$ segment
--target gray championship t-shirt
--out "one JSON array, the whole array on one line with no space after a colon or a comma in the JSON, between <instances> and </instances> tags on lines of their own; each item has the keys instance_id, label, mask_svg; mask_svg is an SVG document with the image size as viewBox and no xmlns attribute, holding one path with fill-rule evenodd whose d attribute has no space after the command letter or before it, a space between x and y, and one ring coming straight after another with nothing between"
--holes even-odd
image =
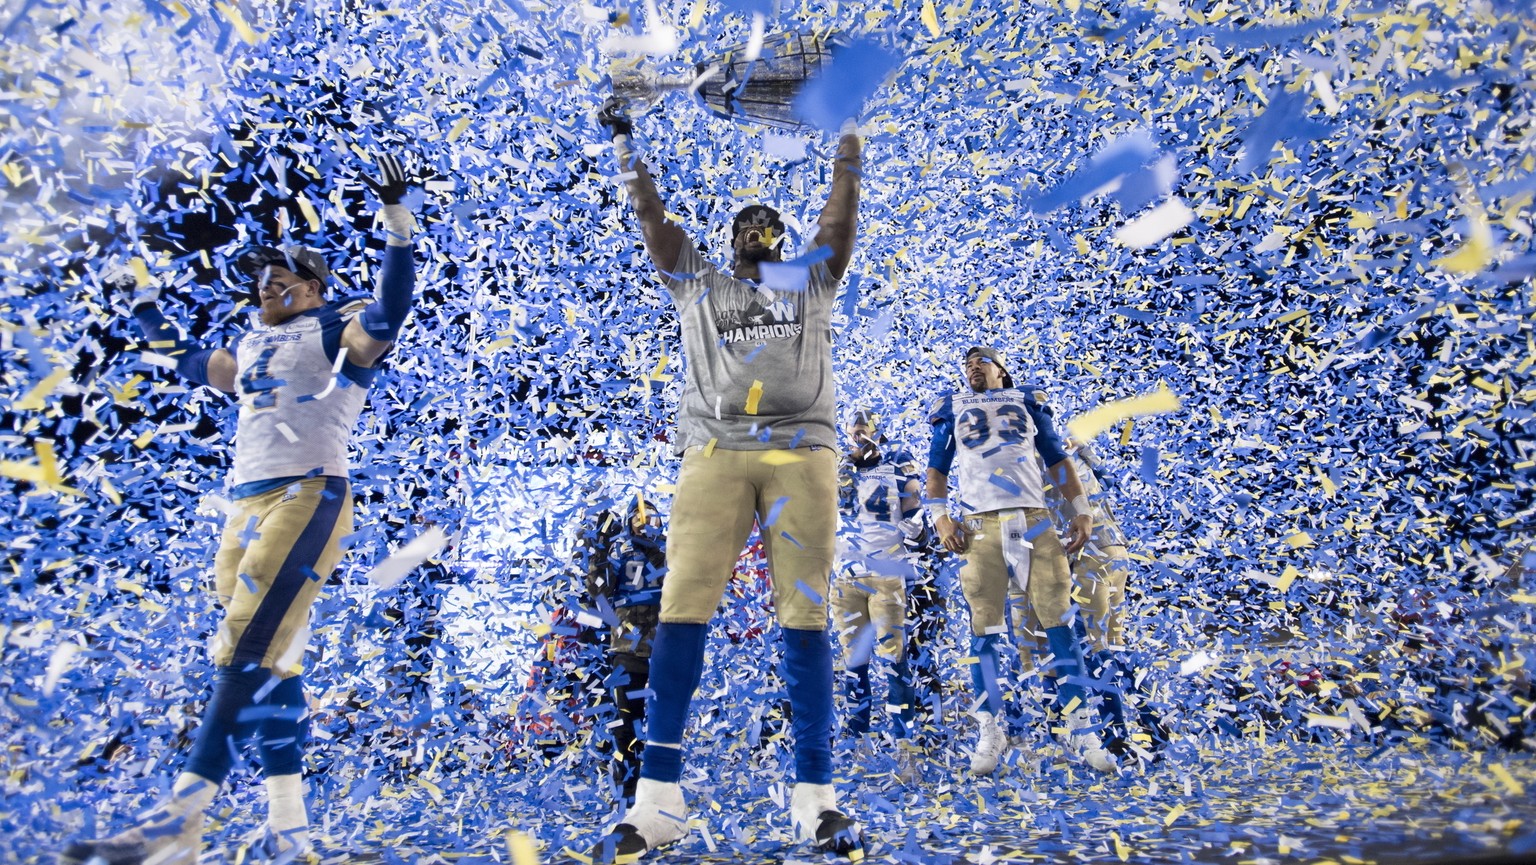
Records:
<instances>
[{"instance_id":1,"label":"gray championship t-shirt","mask_svg":"<svg viewBox=\"0 0 1536 865\"><path fill-rule=\"evenodd\" d=\"M720 272L688 244L665 283L680 318L686 363L686 381L679 413L676 452L714 440L716 446L730 451L836 445L835 400L831 352L831 316L838 283L823 262L811 265L804 291L770 290Z\"/></svg>"}]
</instances>

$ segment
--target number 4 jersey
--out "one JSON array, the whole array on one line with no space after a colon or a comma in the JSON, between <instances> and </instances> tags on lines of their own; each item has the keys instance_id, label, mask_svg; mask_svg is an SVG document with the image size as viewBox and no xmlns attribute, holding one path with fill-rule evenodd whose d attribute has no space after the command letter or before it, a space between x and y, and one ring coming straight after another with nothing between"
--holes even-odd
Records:
<instances>
[{"instance_id":1,"label":"number 4 jersey","mask_svg":"<svg viewBox=\"0 0 1536 865\"><path fill-rule=\"evenodd\" d=\"M237 365L236 394L240 407L235 442L233 485L237 493L243 485L278 479L318 475L346 477L349 469L348 448L351 435L377 370L347 362L340 341L345 326L369 302L365 298L342 301L302 313L274 327L258 324L232 345Z\"/></svg>"},{"instance_id":2,"label":"number 4 jersey","mask_svg":"<svg viewBox=\"0 0 1536 865\"><path fill-rule=\"evenodd\" d=\"M951 463L958 463L959 498L965 513L979 513L1012 508L1046 508L1045 482L1040 465L1052 466L1067 456L1048 416L1028 392L1017 388L1002 388L979 393L954 393L938 400L929 414L936 436L929 466L949 475Z\"/></svg>"}]
</instances>

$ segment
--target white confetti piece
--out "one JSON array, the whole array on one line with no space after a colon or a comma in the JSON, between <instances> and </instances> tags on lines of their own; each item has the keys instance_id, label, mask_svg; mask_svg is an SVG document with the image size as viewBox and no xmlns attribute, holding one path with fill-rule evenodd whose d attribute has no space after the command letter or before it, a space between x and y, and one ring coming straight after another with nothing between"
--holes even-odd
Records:
<instances>
[{"instance_id":1,"label":"white confetti piece","mask_svg":"<svg viewBox=\"0 0 1536 865\"><path fill-rule=\"evenodd\" d=\"M1128 222L1114 233L1114 239L1122 245L1133 248L1144 248L1157 243L1180 231L1194 221L1195 213L1180 199L1172 198Z\"/></svg>"}]
</instances>

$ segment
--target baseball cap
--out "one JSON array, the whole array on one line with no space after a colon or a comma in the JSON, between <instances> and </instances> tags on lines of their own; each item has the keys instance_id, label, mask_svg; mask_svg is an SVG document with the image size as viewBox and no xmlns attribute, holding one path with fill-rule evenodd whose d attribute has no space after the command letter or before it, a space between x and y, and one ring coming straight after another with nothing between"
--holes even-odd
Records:
<instances>
[{"instance_id":1,"label":"baseball cap","mask_svg":"<svg viewBox=\"0 0 1536 865\"><path fill-rule=\"evenodd\" d=\"M1002 374L1002 382L1005 387L1013 387L1013 380L1007 369L1002 353L992 348L981 346L973 346L966 353L963 359L968 360L976 356L980 356L986 359L998 367Z\"/></svg>"},{"instance_id":2,"label":"baseball cap","mask_svg":"<svg viewBox=\"0 0 1536 865\"><path fill-rule=\"evenodd\" d=\"M280 248L264 246L251 247L240 254L237 263L238 269L251 278L258 278L263 270L271 266L280 266L302 277L319 280L323 285L329 281L330 272L323 256L317 250L295 245Z\"/></svg>"}]
</instances>

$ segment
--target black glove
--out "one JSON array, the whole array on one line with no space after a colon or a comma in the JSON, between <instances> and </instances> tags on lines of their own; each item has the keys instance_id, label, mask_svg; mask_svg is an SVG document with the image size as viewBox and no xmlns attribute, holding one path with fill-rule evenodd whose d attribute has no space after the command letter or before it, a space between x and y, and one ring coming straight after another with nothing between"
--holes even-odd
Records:
<instances>
[{"instance_id":1,"label":"black glove","mask_svg":"<svg viewBox=\"0 0 1536 865\"><path fill-rule=\"evenodd\" d=\"M633 123L628 115L626 99L616 96L611 96L604 102L597 115L597 123L607 129L610 140L620 135L633 136Z\"/></svg>"},{"instance_id":2,"label":"black glove","mask_svg":"<svg viewBox=\"0 0 1536 865\"><path fill-rule=\"evenodd\" d=\"M371 189L384 205L393 205L401 202L410 185L400 161L394 156L387 154L380 154L377 159L378 179L364 175L361 180Z\"/></svg>"}]
</instances>

